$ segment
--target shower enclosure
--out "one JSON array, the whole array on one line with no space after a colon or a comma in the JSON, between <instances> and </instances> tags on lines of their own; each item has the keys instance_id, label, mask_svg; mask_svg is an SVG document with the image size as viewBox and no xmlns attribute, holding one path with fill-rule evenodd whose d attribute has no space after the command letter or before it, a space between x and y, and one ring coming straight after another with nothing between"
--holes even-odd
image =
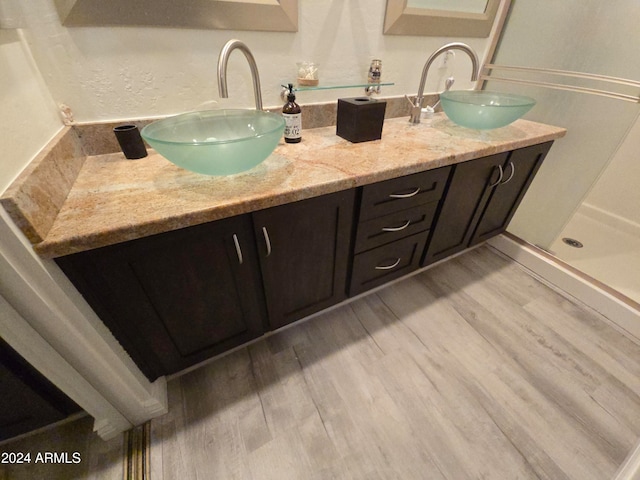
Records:
<instances>
[{"instance_id":1,"label":"shower enclosure","mask_svg":"<svg viewBox=\"0 0 640 480\"><path fill-rule=\"evenodd\" d=\"M621 0L613 3L594 0L567 1L541 0L536 1L514 0L493 63L502 66L534 67L545 71L492 70L485 88L524 94L536 98L538 103L526 118L567 128L567 136L556 142L509 227L509 232L552 253L562 260L640 304L640 157L640 60L640 30L636 27L640 14L640 3L635 0ZM558 75L548 71L553 69L629 79L619 82L577 75ZM576 90L606 90L616 98ZM542 82L557 84L554 88L539 86ZM523 83L499 81L497 76ZM621 97L630 97L636 101L623 101Z\"/></svg>"}]
</instances>

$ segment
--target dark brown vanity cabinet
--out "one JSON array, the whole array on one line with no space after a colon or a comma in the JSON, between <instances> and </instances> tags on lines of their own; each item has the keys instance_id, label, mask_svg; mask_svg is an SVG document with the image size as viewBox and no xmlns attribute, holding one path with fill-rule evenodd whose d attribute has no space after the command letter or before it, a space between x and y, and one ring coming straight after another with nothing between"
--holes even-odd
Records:
<instances>
[{"instance_id":1,"label":"dark brown vanity cabinet","mask_svg":"<svg viewBox=\"0 0 640 480\"><path fill-rule=\"evenodd\" d=\"M451 171L451 167L445 167L372 184L362 188L349 294L355 295L400 277L418 268L435 214Z\"/></svg>"},{"instance_id":2,"label":"dark brown vanity cabinet","mask_svg":"<svg viewBox=\"0 0 640 480\"><path fill-rule=\"evenodd\" d=\"M149 379L175 372L261 335L267 326L258 259L250 214L234 217L55 259L58 264Z\"/></svg>"},{"instance_id":3,"label":"dark brown vanity cabinet","mask_svg":"<svg viewBox=\"0 0 640 480\"><path fill-rule=\"evenodd\" d=\"M313 198L252 213L271 328L275 329L342 301L346 298L346 284L353 220L355 189Z\"/></svg>"},{"instance_id":4,"label":"dark brown vanity cabinet","mask_svg":"<svg viewBox=\"0 0 640 480\"><path fill-rule=\"evenodd\" d=\"M453 175L445 196L438 218L431 234L422 265L425 266L454 254L504 231L507 226L551 146L552 141L516 150L465 162L455 165Z\"/></svg>"},{"instance_id":5,"label":"dark brown vanity cabinet","mask_svg":"<svg viewBox=\"0 0 640 480\"><path fill-rule=\"evenodd\" d=\"M59 265L140 368L151 379L178 371L261 335L268 329L274 329L346 299L346 281L353 220L354 190L348 190L201 225L178 230L56 259Z\"/></svg>"},{"instance_id":6,"label":"dark brown vanity cabinet","mask_svg":"<svg viewBox=\"0 0 640 480\"><path fill-rule=\"evenodd\" d=\"M263 334L331 306L347 298L383 284L504 231L552 142L376 183L363 187L303 200L239 216L59 258L55 260L149 379L178 371Z\"/></svg>"}]
</instances>

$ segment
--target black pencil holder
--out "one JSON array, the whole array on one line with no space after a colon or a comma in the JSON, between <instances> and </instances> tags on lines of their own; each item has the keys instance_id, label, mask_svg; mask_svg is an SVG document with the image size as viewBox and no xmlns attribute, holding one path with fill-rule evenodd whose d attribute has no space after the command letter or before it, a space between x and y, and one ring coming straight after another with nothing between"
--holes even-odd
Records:
<instances>
[{"instance_id":1,"label":"black pencil holder","mask_svg":"<svg viewBox=\"0 0 640 480\"><path fill-rule=\"evenodd\" d=\"M127 159L139 159L147 156L147 151L144 143L137 126L131 124L127 124L114 127L113 131L124 154Z\"/></svg>"}]
</instances>

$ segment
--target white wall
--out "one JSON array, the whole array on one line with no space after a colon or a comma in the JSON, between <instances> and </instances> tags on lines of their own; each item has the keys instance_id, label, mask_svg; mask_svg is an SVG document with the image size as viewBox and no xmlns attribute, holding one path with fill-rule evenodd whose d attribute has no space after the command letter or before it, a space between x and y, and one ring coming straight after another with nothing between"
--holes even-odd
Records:
<instances>
[{"instance_id":1,"label":"white wall","mask_svg":"<svg viewBox=\"0 0 640 480\"><path fill-rule=\"evenodd\" d=\"M77 121L83 122L163 115L195 109L204 102L218 99L216 69L218 55L226 40L237 38L245 42L253 52L259 69L265 106L281 105L280 85L295 79L295 61L312 60L320 64L321 84L363 83L372 58L381 58L383 63L383 81L394 81L396 86L383 88L383 95L416 93L423 65L430 53L445 43L456 40L467 41L482 58L488 43L488 39L393 36L382 36L385 2L361 0L299 0L299 32L293 33L125 27L66 28L61 26L52 0L21 2L31 49L55 102L70 105ZM222 101L224 105L253 107L253 96L248 66L243 56L236 51L229 62L230 99ZM301 104L360 95L360 89L300 93L297 98ZM457 53L451 64L458 88L471 88L469 59ZM426 91L440 90L449 71L433 68Z\"/></svg>"}]
</instances>

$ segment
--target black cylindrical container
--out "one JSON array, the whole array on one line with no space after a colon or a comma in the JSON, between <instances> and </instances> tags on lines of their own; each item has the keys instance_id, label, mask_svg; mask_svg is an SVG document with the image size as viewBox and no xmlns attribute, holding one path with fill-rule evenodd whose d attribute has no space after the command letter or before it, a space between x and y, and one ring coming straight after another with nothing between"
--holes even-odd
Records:
<instances>
[{"instance_id":1,"label":"black cylindrical container","mask_svg":"<svg viewBox=\"0 0 640 480\"><path fill-rule=\"evenodd\" d=\"M127 159L139 159L147 156L147 151L137 126L130 124L121 125L114 128L114 132L122 150Z\"/></svg>"}]
</instances>

